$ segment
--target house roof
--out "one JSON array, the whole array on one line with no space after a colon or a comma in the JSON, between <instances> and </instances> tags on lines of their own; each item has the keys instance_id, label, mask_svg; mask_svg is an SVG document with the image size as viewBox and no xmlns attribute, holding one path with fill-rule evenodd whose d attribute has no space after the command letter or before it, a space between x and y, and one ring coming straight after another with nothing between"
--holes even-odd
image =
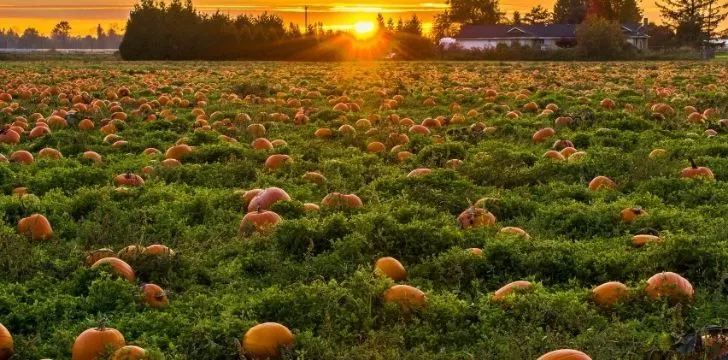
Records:
<instances>
[{"instance_id":1,"label":"house roof","mask_svg":"<svg viewBox=\"0 0 728 360\"><path fill-rule=\"evenodd\" d=\"M459 39L486 39L529 38L575 38L576 34L577 25L573 24L538 24L534 25L475 25L462 27L459 34L454 38ZM626 36L637 37L647 37L645 30L640 24L623 24L622 28Z\"/></svg>"}]
</instances>

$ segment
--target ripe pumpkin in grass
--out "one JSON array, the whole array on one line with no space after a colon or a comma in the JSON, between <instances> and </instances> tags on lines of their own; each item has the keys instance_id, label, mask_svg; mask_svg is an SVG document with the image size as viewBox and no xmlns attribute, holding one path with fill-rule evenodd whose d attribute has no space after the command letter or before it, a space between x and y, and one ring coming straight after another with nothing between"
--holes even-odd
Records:
<instances>
[{"instance_id":1,"label":"ripe pumpkin in grass","mask_svg":"<svg viewBox=\"0 0 728 360\"><path fill-rule=\"evenodd\" d=\"M82 119L78 124L79 129L85 131L92 130L95 126L94 122L92 120L88 119Z\"/></svg>"},{"instance_id":2,"label":"ripe pumpkin in grass","mask_svg":"<svg viewBox=\"0 0 728 360\"><path fill-rule=\"evenodd\" d=\"M592 360L589 356L582 352L577 350L567 349L561 349L559 350L555 350L541 356L536 360Z\"/></svg>"},{"instance_id":3,"label":"ripe pumpkin in grass","mask_svg":"<svg viewBox=\"0 0 728 360\"><path fill-rule=\"evenodd\" d=\"M604 176L597 176L591 180L588 187L591 191L595 191L603 189L612 189L616 187L616 183L608 177Z\"/></svg>"},{"instance_id":4,"label":"ripe pumpkin in grass","mask_svg":"<svg viewBox=\"0 0 728 360\"><path fill-rule=\"evenodd\" d=\"M38 241L50 239L53 235L53 231L50 223L45 216L38 214L34 214L28 217L22 219L18 223L18 232L21 234L30 236L33 240Z\"/></svg>"},{"instance_id":5,"label":"ripe pumpkin in grass","mask_svg":"<svg viewBox=\"0 0 728 360\"><path fill-rule=\"evenodd\" d=\"M164 307L168 305L168 299L165 291L159 286L155 284L145 284L141 286L141 290L143 297L143 301L148 305L153 308L160 308Z\"/></svg>"},{"instance_id":6,"label":"ripe pumpkin in grass","mask_svg":"<svg viewBox=\"0 0 728 360\"><path fill-rule=\"evenodd\" d=\"M10 159L11 161L20 163L24 165L29 165L33 163L34 159L33 155L29 152L24 150L19 150L14 152L10 155Z\"/></svg>"},{"instance_id":7,"label":"ripe pumpkin in grass","mask_svg":"<svg viewBox=\"0 0 728 360\"><path fill-rule=\"evenodd\" d=\"M682 170L681 175L682 178L696 178L700 177L709 179L713 179L714 177L713 173L709 168L701 166L697 166L694 160L690 156L689 159L691 166Z\"/></svg>"},{"instance_id":8,"label":"ripe pumpkin in grass","mask_svg":"<svg viewBox=\"0 0 728 360\"><path fill-rule=\"evenodd\" d=\"M267 139L265 138L257 138L259 139L255 139L251 144L251 146L254 150L265 151L270 150L274 148L273 144Z\"/></svg>"},{"instance_id":9,"label":"ripe pumpkin in grass","mask_svg":"<svg viewBox=\"0 0 728 360\"><path fill-rule=\"evenodd\" d=\"M632 242L634 246L640 247L645 245L649 243L652 243L661 241L660 237L656 236L657 235L644 234L640 234L638 235L634 235L632 238Z\"/></svg>"},{"instance_id":10,"label":"ripe pumpkin in grass","mask_svg":"<svg viewBox=\"0 0 728 360\"><path fill-rule=\"evenodd\" d=\"M146 255L155 255L170 256L170 257L175 255L175 252L171 249L165 245L158 244L155 244L145 247L142 253Z\"/></svg>"},{"instance_id":11,"label":"ripe pumpkin in grass","mask_svg":"<svg viewBox=\"0 0 728 360\"><path fill-rule=\"evenodd\" d=\"M0 324L0 360L9 360L14 353L14 349L13 338L7 328L2 324Z\"/></svg>"},{"instance_id":12,"label":"ripe pumpkin in grass","mask_svg":"<svg viewBox=\"0 0 728 360\"><path fill-rule=\"evenodd\" d=\"M493 225L496 223L496 219L494 215L486 210L475 206L471 206L471 207L465 210L458 216L457 221L459 226L463 229L467 229Z\"/></svg>"},{"instance_id":13,"label":"ripe pumpkin in grass","mask_svg":"<svg viewBox=\"0 0 728 360\"><path fill-rule=\"evenodd\" d=\"M288 328L280 324L272 322L268 322L254 326L246 332L243 338L243 352L249 356L256 360L273 359L279 358L281 354L281 349L292 349L295 343L295 337Z\"/></svg>"},{"instance_id":14,"label":"ripe pumpkin in grass","mask_svg":"<svg viewBox=\"0 0 728 360\"><path fill-rule=\"evenodd\" d=\"M143 360L147 359L146 350L140 347L131 345L127 345L120 348L113 353L109 360Z\"/></svg>"},{"instance_id":15,"label":"ripe pumpkin in grass","mask_svg":"<svg viewBox=\"0 0 728 360\"><path fill-rule=\"evenodd\" d=\"M413 306L423 307L427 305L427 301L425 293L414 287L407 285L395 285L391 287L384 293L383 298L384 302L397 304L404 308L409 308Z\"/></svg>"},{"instance_id":16,"label":"ripe pumpkin in grass","mask_svg":"<svg viewBox=\"0 0 728 360\"><path fill-rule=\"evenodd\" d=\"M118 252L117 256L121 259L128 259L137 256L141 255L145 250L145 247L140 245L129 245Z\"/></svg>"},{"instance_id":17,"label":"ripe pumpkin in grass","mask_svg":"<svg viewBox=\"0 0 728 360\"><path fill-rule=\"evenodd\" d=\"M308 212L316 212L320 211L320 209L319 205L312 203L304 203L303 206L304 206L304 210Z\"/></svg>"},{"instance_id":18,"label":"ripe pumpkin in grass","mask_svg":"<svg viewBox=\"0 0 728 360\"><path fill-rule=\"evenodd\" d=\"M247 208L248 212L252 212L260 210L268 210L274 204L279 201L291 201L291 198L284 190L277 187L270 187L260 192L255 196L250 201Z\"/></svg>"},{"instance_id":19,"label":"ripe pumpkin in grass","mask_svg":"<svg viewBox=\"0 0 728 360\"><path fill-rule=\"evenodd\" d=\"M566 157L561 153L555 150L549 150L544 153L543 157L548 158L553 160L564 161L566 160Z\"/></svg>"},{"instance_id":20,"label":"ripe pumpkin in grass","mask_svg":"<svg viewBox=\"0 0 728 360\"><path fill-rule=\"evenodd\" d=\"M38 157L40 158L53 159L58 159L63 158L62 154L58 150L51 148L44 148L39 151Z\"/></svg>"},{"instance_id":21,"label":"ripe pumpkin in grass","mask_svg":"<svg viewBox=\"0 0 728 360\"><path fill-rule=\"evenodd\" d=\"M615 102L607 97L600 102L600 106L606 109L614 109L616 106Z\"/></svg>"},{"instance_id":22,"label":"ripe pumpkin in grass","mask_svg":"<svg viewBox=\"0 0 728 360\"><path fill-rule=\"evenodd\" d=\"M275 154L268 157L265 162L265 170L274 170L283 167L285 164L294 162L290 156L282 154Z\"/></svg>"},{"instance_id":23,"label":"ripe pumpkin in grass","mask_svg":"<svg viewBox=\"0 0 728 360\"><path fill-rule=\"evenodd\" d=\"M376 261L375 266L375 272L378 272L390 278L395 281L399 281L407 279L407 274L405 269L403 265L396 259L392 257L382 257Z\"/></svg>"},{"instance_id":24,"label":"ripe pumpkin in grass","mask_svg":"<svg viewBox=\"0 0 728 360\"><path fill-rule=\"evenodd\" d=\"M367 145L367 149L369 152L373 152L377 153L379 152L383 152L386 150L386 146L383 143L379 142L372 142Z\"/></svg>"},{"instance_id":25,"label":"ripe pumpkin in grass","mask_svg":"<svg viewBox=\"0 0 728 360\"><path fill-rule=\"evenodd\" d=\"M654 149L649 153L648 157L653 159L656 158L664 156L666 154L666 150L664 149Z\"/></svg>"},{"instance_id":26,"label":"ripe pumpkin in grass","mask_svg":"<svg viewBox=\"0 0 728 360\"><path fill-rule=\"evenodd\" d=\"M167 149L165 153L165 159L170 159L170 158L178 160L178 161L182 161L185 157L193 152L193 148L188 145L184 144L178 144Z\"/></svg>"},{"instance_id":27,"label":"ripe pumpkin in grass","mask_svg":"<svg viewBox=\"0 0 728 360\"><path fill-rule=\"evenodd\" d=\"M603 307L608 307L616 303L628 294L629 290L623 283L614 281L602 284L593 289L591 297L596 304Z\"/></svg>"},{"instance_id":28,"label":"ripe pumpkin in grass","mask_svg":"<svg viewBox=\"0 0 728 360\"><path fill-rule=\"evenodd\" d=\"M254 232L265 234L272 230L276 225L282 221L281 217L274 212L267 210L255 211L247 213L240 222L239 231L246 236L250 235Z\"/></svg>"},{"instance_id":29,"label":"ripe pumpkin in grass","mask_svg":"<svg viewBox=\"0 0 728 360\"><path fill-rule=\"evenodd\" d=\"M544 128L535 132L532 137L532 141L537 144L542 142L555 135L555 130L552 128Z\"/></svg>"},{"instance_id":30,"label":"ripe pumpkin in grass","mask_svg":"<svg viewBox=\"0 0 728 360\"><path fill-rule=\"evenodd\" d=\"M315 131L314 136L316 136L318 138L327 138L331 136L332 134L331 130L327 128L320 128Z\"/></svg>"},{"instance_id":31,"label":"ripe pumpkin in grass","mask_svg":"<svg viewBox=\"0 0 728 360\"><path fill-rule=\"evenodd\" d=\"M171 159L166 159L161 162L163 163L161 163L163 167L172 168L176 168L181 166L181 165L180 161L176 159L170 158Z\"/></svg>"},{"instance_id":32,"label":"ripe pumpkin in grass","mask_svg":"<svg viewBox=\"0 0 728 360\"><path fill-rule=\"evenodd\" d=\"M246 203L250 203L256 196L263 192L263 189L256 188L256 189L249 190L245 191L242 195L243 198Z\"/></svg>"},{"instance_id":33,"label":"ripe pumpkin in grass","mask_svg":"<svg viewBox=\"0 0 728 360\"><path fill-rule=\"evenodd\" d=\"M72 360L96 360L110 349L117 350L125 345L125 340L122 334L117 330L112 328L108 328L102 323L99 327L89 329L80 334L76 339L72 349Z\"/></svg>"},{"instance_id":34,"label":"ripe pumpkin in grass","mask_svg":"<svg viewBox=\"0 0 728 360\"><path fill-rule=\"evenodd\" d=\"M322 184L326 183L326 179L325 176L318 172L307 172L303 175L303 179L309 182L321 185Z\"/></svg>"},{"instance_id":35,"label":"ripe pumpkin in grass","mask_svg":"<svg viewBox=\"0 0 728 360\"><path fill-rule=\"evenodd\" d=\"M661 272L663 273L656 274L647 280L647 285L646 292L649 297L655 299L662 297L667 297L673 300L692 299L694 295L694 291L692 286L688 280L677 274L672 272Z\"/></svg>"},{"instance_id":36,"label":"ripe pumpkin in grass","mask_svg":"<svg viewBox=\"0 0 728 360\"><path fill-rule=\"evenodd\" d=\"M411 178L414 177L418 177L426 175L432 173L432 170L428 168L417 168L419 169L415 169L408 173L407 177Z\"/></svg>"},{"instance_id":37,"label":"ripe pumpkin in grass","mask_svg":"<svg viewBox=\"0 0 728 360\"><path fill-rule=\"evenodd\" d=\"M508 284L502 287L495 292L492 298L493 301L498 301L512 293L514 290L528 288L532 286L531 282L520 280L522 281L515 281Z\"/></svg>"},{"instance_id":38,"label":"ripe pumpkin in grass","mask_svg":"<svg viewBox=\"0 0 728 360\"><path fill-rule=\"evenodd\" d=\"M143 151L143 155L150 157L152 157L157 156L161 154L161 151L155 148L147 148Z\"/></svg>"},{"instance_id":39,"label":"ripe pumpkin in grass","mask_svg":"<svg viewBox=\"0 0 728 360\"><path fill-rule=\"evenodd\" d=\"M115 186L140 186L144 184L144 180L139 176L130 172L126 172L128 173L118 175L114 178Z\"/></svg>"},{"instance_id":40,"label":"ripe pumpkin in grass","mask_svg":"<svg viewBox=\"0 0 728 360\"><path fill-rule=\"evenodd\" d=\"M469 248L465 250L472 255L478 256L482 256L483 252L484 251L480 248Z\"/></svg>"},{"instance_id":41,"label":"ripe pumpkin in grass","mask_svg":"<svg viewBox=\"0 0 728 360\"><path fill-rule=\"evenodd\" d=\"M118 258L114 257L106 257L99 260L92 265L90 269L97 269L103 266L110 266L112 273L113 273L125 279L130 282L135 280L135 274L131 266L122 260Z\"/></svg>"},{"instance_id":42,"label":"ripe pumpkin in grass","mask_svg":"<svg viewBox=\"0 0 728 360\"><path fill-rule=\"evenodd\" d=\"M102 157L101 155L93 151L87 151L82 154L82 158L91 160L95 162L96 163L101 163L103 162Z\"/></svg>"},{"instance_id":43,"label":"ripe pumpkin in grass","mask_svg":"<svg viewBox=\"0 0 728 360\"><path fill-rule=\"evenodd\" d=\"M363 206L361 199L355 194L345 194L334 192L326 195L322 201L322 205L324 206L336 208L351 208L349 209L359 208Z\"/></svg>"},{"instance_id":44,"label":"ripe pumpkin in grass","mask_svg":"<svg viewBox=\"0 0 728 360\"><path fill-rule=\"evenodd\" d=\"M15 145L20 143L21 137L19 133L11 129L6 128L1 130L0 131L0 143Z\"/></svg>"},{"instance_id":45,"label":"ripe pumpkin in grass","mask_svg":"<svg viewBox=\"0 0 728 360\"><path fill-rule=\"evenodd\" d=\"M644 216L648 216L649 214L644 210L640 207L637 207L633 208L626 208L621 211L621 217L624 222L628 224L632 223L635 220L639 217Z\"/></svg>"},{"instance_id":46,"label":"ripe pumpkin in grass","mask_svg":"<svg viewBox=\"0 0 728 360\"><path fill-rule=\"evenodd\" d=\"M113 257L116 255L113 250L107 248L103 248L89 252L85 259L85 263L87 266L91 266L98 261L104 258L109 257Z\"/></svg>"},{"instance_id":47,"label":"ripe pumpkin in grass","mask_svg":"<svg viewBox=\"0 0 728 360\"><path fill-rule=\"evenodd\" d=\"M516 235L524 238L525 239L530 239L530 235L524 230L518 227L505 227L501 229L500 229L498 233L499 235L504 234Z\"/></svg>"}]
</instances>

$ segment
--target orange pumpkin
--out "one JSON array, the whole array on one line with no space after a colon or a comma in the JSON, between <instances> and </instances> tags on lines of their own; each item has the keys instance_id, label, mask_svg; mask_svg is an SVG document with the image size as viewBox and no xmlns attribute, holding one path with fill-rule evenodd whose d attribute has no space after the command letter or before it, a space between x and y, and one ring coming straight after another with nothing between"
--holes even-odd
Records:
<instances>
[{"instance_id":1,"label":"orange pumpkin","mask_svg":"<svg viewBox=\"0 0 728 360\"><path fill-rule=\"evenodd\" d=\"M92 130L95 126L94 122L92 120L88 119L82 119L78 124L79 129L85 131Z\"/></svg>"},{"instance_id":2,"label":"orange pumpkin","mask_svg":"<svg viewBox=\"0 0 728 360\"><path fill-rule=\"evenodd\" d=\"M131 345L127 345L120 348L113 353L109 360L147 360L146 350L140 347Z\"/></svg>"},{"instance_id":3,"label":"orange pumpkin","mask_svg":"<svg viewBox=\"0 0 728 360\"><path fill-rule=\"evenodd\" d=\"M147 148L143 151L143 155L150 157L153 157L161 154L161 151L155 148Z\"/></svg>"},{"instance_id":4,"label":"orange pumpkin","mask_svg":"<svg viewBox=\"0 0 728 360\"><path fill-rule=\"evenodd\" d=\"M342 194L337 192L333 192L326 195L322 201L322 205L324 206L336 208L348 208L352 209L355 208L359 208L363 206L361 199L355 194Z\"/></svg>"},{"instance_id":5,"label":"orange pumpkin","mask_svg":"<svg viewBox=\"0 0 728 360\"><path fill-rule=\"evenodd\" d=\"M85 260L86 266L91 266L98 261L104 258L109 257L113 257L116 255L113 250L105 248L92 251L86 256Z\"/></svg>"},{"instance_id":6,"label":"orange pumpkin","mask_svg":"<svg viewBox=\"0 0 728 360\"><path fill-rule=\"evenodd\" d=\"M308 212L316 212L320 211L320 209L319 205L312 203L304 203L303 206L304 206L304 210Z\"/></svg>"},{"instance_id":7,"label":"orange pumpkin","mask_svg":"<svg viewBox=\"0 0 728 360\"><path fill-rule=\"evenodd\" d=\"M498 233L499 234L510 234L520 236L526 239L530 239L530 235L524 230L518 227L505 227L501 229L500 229Z\"/></svg>"},{"instance_id":8,"label":"orange pumpkin","mask_svg":"<svg viewBox=\"0 0 728 360\"><path fill-rule=\"evenodd\" d=\"M561 349L559 350L555 350L541 356L536 360L592 360L589 356L582 352L577 350L567 349Z\"/></svg>"},{"instance_id":9,"label":"orange pumpkin","mask_svg":"<svg viewBox=\"0 0 728 360\"><path fill-rule=\"evenodd\" d=\"M483 252L481 248L469 248L465 250L472 255L478 256L482 256Z\"/></svg>"},{"instance_id":10,"label":"orange pumpkin","mask_svg":"<svg viewBox=\"0 0 728 360\"><path fill-rule=\"evenodd\" d=\"M414 287L407 285L395 285L386 290L383 296L384 303L394 303L399 305L404 308L409 308L413 306L419 307L423 307L427 305L427 301L425 293Z\"/></svg>"},{"instance_id":11,"label":"orange pumpkin","mask_svg":"<svg viewBox=\"0 0 728 360\"><path fill-rule=\"evenodd\" d=\"M691 166L682 170L681 175L682 178L693 178L700 177L713 180L714 176L711 170L707 167L697 166L693 159L690 156L689 159Z\"/></svg>"},{"instance_id":12,"label":"orange pumpkin","mask_svg":"<svg viewBox=\"0 0 728 360\"><path fill-rule=\"evenodd\" d=\"M272 170L280 168L288 163L293 163L293 159L290 156L282 154L275 154L268 157L265 162L265 170Z\"/></svg>"},{"instance_id":13,"label":"orange pumpkin","mask_svg":"<svg viewBox=\"0 0 728 360\"><path fill-rule=\"evenodd\" d=\"M129 245L118 252L117 256L121 259L127 259L135 257L140 255L145 251L145 247L140 245Z\"/></svg>"},{"instance_id":14,"label":"orange pumpkin","mask_svg":"<svg viewBox=\"0 0 728 360\"><path fill-rule=\"evenodd\" d=\"M18 232L21 234L30 236L33 240L38 241L50 239L53 235L53 231L51 225L45 216L38 214L34 214L30 216L22 219L18 222Z\"/></svg>"},{"instance_id":15,"label":"orange pumpkin","mask_svg":"<svg viewBox=\"0 0 728 360\"><path fill-rule=\"evenodd\" d=\"M171 159L169 158L175 159L179 161L182 161L184 157L185 157L193 152L193 148L188 145L184 144L179 144L169 148L165 153L165 159Z\"/></svg>"},{"instance_id":16,"label":"orange pumpkin","mask_svg":"<svg viewBox=\"0 0 728 360\"><path fill-rule=\"evenodd\" d=\"M281 354L281 349L292 349L295 343L295 337L288 328L278 323L269 322L254 326L247 331L243 338L243 352L249 356L256 360L273 359L279 358Z\"/></svg>"},{"instance_id":17,"label":"orange pumpkin","mask_svg":"<svg viewBox=\"0 0 728 360\"><path fill-rule=\"evenodd\" d=\"M144 302L148 305L153 308L159 308L164 307L168 305L168 300L167 296L165 292L162 288L157 285L153 284L145 284L141 286L141 290Z\"/></svg>"},{"instance_id":18,"label":"orange pumpkin","mask_svg":"<svg viewBox=\"0 0 728 360\"><path fill-rule=\"evenodd\" d=\"M384 275L390 278L395 281L399 281L407 279L407 274L405 269L403 265L396 259L392 257L384 257L377 260L375 264L375 271Z\"/></svg>"},{"instance_id":19,"label":"orange pumpkin","mask_svg":"<svg viewBox=\"0 0 728 360\"><path fill-rule=\"evenodd\" d=\"M72 360L96 360L110 349L117 350L125 345L125 340L122 334L117 330L112 328L108 328L102 323L99 327L89 329L80 334L76 339L72 349Z\"/></svg>"},{"instance_id":20,"label":"orange pumpkin","mask_svg":"<svg viewBox=\"0 0 728 360\"><path fill-rule=\"evenodd\" d=\"M471 206L460 214L457 219L460 228L465 229L475 228L485 226L490 226L496 224L496 219L494 215L486 210L475 206Z\"/></svg>"},{"instance_id":21,"label":"orange pumpkin","mask_svg":"<svg viewBox=\"0 0 728 360\"><path fill-rule=\"evenodd\" d=\"M461 167L462 166L464 162L462 160L458 159L450 159L445 163L445 167L453 169L457 169Z\"/></svg>"},{"instance_id":22,"label":"orange pumpkin","mask_svg":"<svg viewBox=\"0 0 728 360\"><path fill-rule=\"evenodd\" d=\"M111 272L125 279L130 282L135 280L135 274L131 266L122 260L118 258L114 257L106 257L99 260L92 265L90 269L98 269L102 267L107 266L111 268Z\"/></svg>"},{"instance_id":23,"label":"orange pumpkin","mask_svg":"<svg viewBox=\"0 0 728 360\"><path fill-rule=\"evenodd\" d=\"M331 136L332 134L331 130L327 128L320 128L316 130L314 134L317 138L327 138Z\"/></svg>"},{"instance_id":24,"label":"orange pumpkin","mask_svg":"<svg viewBox=\"0 0 728 360\"><path fill-rule=\"evenodd\" d=\"M508 284L502 287L495 292L492 298L493 301L498 301L512 293L517 289L522 289L529 288L533 285L530 282L521 280L522 281L515 281Z\"/></svg>"},{"instance_id":25,"label":"orange pumpkin","mask_svg":"<svg viewBox=\"0 0 728 360\"><path fill-rule=\"evenodd\" d=\"M13 152L10 156L10 160L14 162L17 162L25 165L29 165L33 163L34 159L33 155L29 152L24 150L20 150Z\"/></svg>"},{"instance_id":26,"label":"orange pumpkin","mask_svg":"<svg viewBox=\"0 0 728 360\"><path fill-rule=\"evenodd\" d=\"M616 106L615 102L607 97L600 102L600 106L606 109L614 109Z\"/></svg>"},{"instance_id":27,"label":"orange pumpkin","mask_svg":"<svg viewBox=\"0 0 728 360\"><path fill-rule=\"evenodd\" d=\"M555 160L562 161L566 160L566 157L561 153L555 150L547 150L549 151L545 152L543 156L546 158L549 158Z\"/></svg>"},{"instance_id":28,"label":"orange pumpkin","mask_svg":"<svg viewBox=\"0 0 728 360\"><path fill-rule=\"evenodd\" d=\"M117 175L114 180L116 186L140 186L144 184L144 180L139 176L130 172L123 174Z\"/></svg>"},{"instance_id":29,"label":"orange pumpkin","mask_svg":"<svg viewBox=\"0 0 728 360\"><path fill-rule=\"evenodd\" d=\"M628 208L624 209L621 211L621 215L622 221L628 224L632 223L635 220L639 217L644 216L648 216L649 214L644 210L640 207L636 207L634 208Z\"/></svg>"},{"instance_id":30,"label":"orange pumpkin","mask_svg":"<svg viewBox=\"0 0 728 360\"><path fill-rule=\"evenodd\" d=\"M591 191L595 191L603 189L612 189L616 187L616 183L608 177L604 176L597 176L591 180L588 187Z\"/></svg>"},{"instance_id":31,"label":"orange pumpkin","mask_svg":"<svg viewBox=\"0 0 728 360\"><path fill-rule=\"evenodd\" d=\"M692 299L694 295L694 291L692 286L688 280L677 274L672 272L665 272L656 274L647 280L647 284L646 293L650 298L657 299L664 296L673 300Z\"/></svg>"},{"instance_id":32,"label":"orange pumpkin","mask_svg":"<svg viewBox=\"0 0 728 360\"><path fill-rule=\"evenodd\" d=\"M0 360L8 360L12 357L14 353L14 349L13 338L7 328L2 324L0 324Z\"/></svg>"},{"instance_id":33,"label":"orange pumpkin","mask_svg":"<svg viewBox=\"0 0 728 360\"><path fill-rule=\"evenodd\" d=\"M262 211L256 211L247 213L240 222L239 230L242 234L247 236L255 232L266 234L272 230L282 220L280 216L274 212L266 210Z\"/></svg>"},{"instance_id":34,"label":"orange pumpkin","mask_svg":"<svg viewBox=\"0 0 728 360\"><path fill-rule=\"evenodd\" d=\"M417 168L419 169L415 169L408 173L407 177L418 177L426 175L432 173L432 170L428 168Z\"/></svg>"},{"instance_id":35,"label":"orange pumpkin","mask_svg":"<svg viewBox=\"0 0 728 360\"><path fill-rule=\"evenodd\" d=\"M7 144L16 145L20 143L21 138L19 133L13 130L8 128L3 128L5 129L0 130L0 143Z\"/></svg>"},{"instance_id":36,"label":"orange pumpkin","mask_svg":"<svg viewBox=\"0 0 728 360\"><path fill-rule=\"evenodd\" d=\"M144 249L142 253L146 255L152 255L169 256L171 257L175 255L175 252L167 246L159 244L154 244L146 247Z\"/></svg>"},{"instance_id":37,"label":"orange pumpkin","mask_svg":"<svg viewBox=\"0 0 728 360\"><path fill-rule=\"evenodd\" d=\"M55 159L59 159L63 157L61 153L57 150L52 148L44 148L39 151L38 157L40 158Z\"/></svg>"},{"instance_id":38,"label":"orange pumpkin","mask_svg":"<svg viewBox=\"0 0 728 360\"><path fill-rule=\"evenodd\" d=\"M640 234L632 237L632 242L634 246L640 247L645 245L649 243L652 243L661 241L660 237L659 237L655 235L644 234Z\"/></svg>"},{"instance_id":39,"label":"orange pumpkin","mask_svg":"<svg viewBox=\"0 0 728 360\"><path fill-rule=\"evenodd\" d=\"M257 138L251 143L251 147L255 150L265 151L270 150L274 148L273 144L267 139L265 138Z\"/></svg>"},{"instance_id":40,"label":"orange pumpkin","mask_svg":"<svg viewBox=\"0 0 728 360\"><path fill-rule=\"evenodd\" d=\"M279 201L291 201L291 198L284 190L277 187L270 187L262 191L254 197L252 199L249 203L248 208L248 212L251 212L263 210L269 210L272 205Z\"/></svg>"},{"instance_id":41,"label":"orange pumpkin","mask_svg":"<svg viewBox=\"0 0 728 360\"><path fill-rule=\"evenodd\" d=\"M181 166L181 164L179 160L172 158L168 159L166 159L162 161L161 165L164 167L171 168L176 168Z\"/></svg>"},{"instance_id":42,"label":"orange pumpkin","mask_svg":"<svg viewBox=\"0 0 728 360\"><path fill-rule=\"evenodd\" d=\"M367 145L367 149L369 152L373 152L377 153L386 151L386 147L383 143L379 142L372 142Z\"/></svg>"},{"instance_id":43,"label":"orange pumpkin","mask_svg":"<svg viewBox=\"0 0 728 360\"><path fill-rule=\"evenodd\" d=\"M101 155L93 151L87 151L82 154L82 158L91 160L95 162L96 163L101 163L103 162L102 157Z\"/></svg>"},{"instance_id":44,"label":"orange pumpkin","mask_svg":"<svg viewBox=\"0 0 728 360\"><path fill-rule=\"evenodd\" d=\"M555 135L555 131L554 129L549 127L550 128L544 128L539 130L533 134L532 139L533 143L537 144L542 142Z\"/></svg>"},{"instance_id":45,"label":"orange pumpkin","mask_svg":"<svg viewBox=\"0 0 728 360\"><path fill-rule=\"evenodd\" d=\"M628 294L629 290L623 283L614 281L602 284L593 289L591 297L594 302L599 306L604 307L608 307L616 303L621 299Z\"/></svg>"},{"instance_id":46,"label":"orange pumpkin","mask_svg":"<svg viewBox=\"0 0 728 360\"><path fill-rule=\"evenodd\" d=\"M258 195L263 192L263 189L259 189L257 188L255 189L249 190L242 193L242 196L245 202L249 203L254 198Z\"/></svg>"},{"instance_id":47,"label":"orange pumpkin","mask_svg":"<svg viewBox=\"0 0 728 360\"><path fill-rule=\"evenodd\" d=\"M318 172L307 172L303 175L303 179L309 182L321 185L322 184L326 183L326 179L325 176Z\"/></svg>"}]
</instances>

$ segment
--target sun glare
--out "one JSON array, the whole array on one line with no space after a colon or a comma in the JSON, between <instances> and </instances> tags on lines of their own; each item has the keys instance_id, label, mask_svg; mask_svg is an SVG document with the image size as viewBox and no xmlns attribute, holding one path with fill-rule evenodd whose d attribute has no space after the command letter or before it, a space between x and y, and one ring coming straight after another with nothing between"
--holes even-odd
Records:
<instances>
[{"instance_id":1,"label":"sun glare","mask_svg":"<svg viewBox=\"0 0 728 360\"><path fill-rule=\"evenodd\" d=\"M360 21L356 23L355 23L353 28L354 30L355 35L360 38L364 38L369 36L373 34L374 30L374 23L369 21Z\"/></svg>"}]
</instances>

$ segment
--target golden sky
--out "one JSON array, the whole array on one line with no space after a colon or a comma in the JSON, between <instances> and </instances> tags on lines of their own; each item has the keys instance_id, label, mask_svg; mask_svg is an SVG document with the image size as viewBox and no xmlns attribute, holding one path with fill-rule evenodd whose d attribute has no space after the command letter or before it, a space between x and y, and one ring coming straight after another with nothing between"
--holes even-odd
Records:
<instances>
[{"instance_id":1,"label":"golden sky","mask_svg":"<svg viewBox=\"0 0 728 360\"><path fill-rule=\"evenodd\" d=\"M329 28L346 28L358 21L373 20L378 12L382 12L386 18L391 16L396 21L399 16L407 19L415 12L425 23L425 30L427 31L434 15L446 8L444 1L430 0L398 0L391 2L380 0L337 0L333 2L325 2L321 0L248 0L244 2L239 0L195 0L194 4L200 11L213 12L218 9L234 16L241 13L255 14L266 11L281 15L286 22L292 21L303 25L303 5L309 4L309 22L323 21ZM48 33L59 20L66 20L70 22L74 34L83 35L95 33L96 24L100 24L105 28L113 24L119 29L123 29L130 10L136 0L0 0L0 28L12 28L20 32L28 27L34 27L42 33ZM551 9L555 0L500 0L501 8L509 14L515 11L527 12L532 6L539 4ZM652 0L643 0L641 4L646 16L658 22L659 13Z\"/></svg>"}]
</instances>

